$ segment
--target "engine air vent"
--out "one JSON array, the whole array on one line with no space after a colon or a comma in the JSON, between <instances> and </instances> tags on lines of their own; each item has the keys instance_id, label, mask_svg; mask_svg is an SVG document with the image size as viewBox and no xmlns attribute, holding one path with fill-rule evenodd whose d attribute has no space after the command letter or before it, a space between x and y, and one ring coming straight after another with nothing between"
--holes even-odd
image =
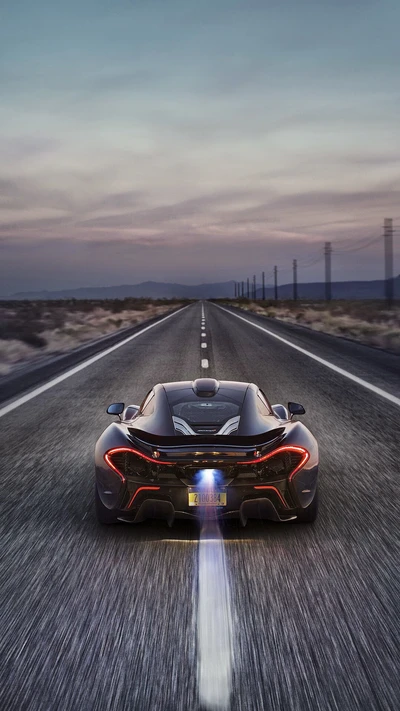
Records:
<instances>
[{"instance_id":1,"label":"engine air vent","mask_svg":"<svg viewBox=\"0 0 400 711\"><path fill-rule=\"evenodd\" d=\"M194 391L198 397L211 397L217 393L219 389L219 383L216 379L210 378L201 378L194 380L192 386Z\"/></svg>"}]
</instances>

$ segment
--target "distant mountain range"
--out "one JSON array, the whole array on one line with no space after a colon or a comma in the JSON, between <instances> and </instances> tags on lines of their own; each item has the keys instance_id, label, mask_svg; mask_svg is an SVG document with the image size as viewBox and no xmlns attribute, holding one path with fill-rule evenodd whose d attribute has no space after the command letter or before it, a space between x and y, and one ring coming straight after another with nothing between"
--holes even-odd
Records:
<instances>
[{"instance_id":1,"label":"distant mountain range","mask_svg":"<svg viewBox=\"0 0 400 711\"><path fill-rule=\"evenodd\" d=\"M234 281L195 285L196 286L171 283L163 283L149 281L138 284L104 287L86 287L56 291L19 292L7 298L16 299L68 299L72 298L81 299L123 299L128 297L161 299L162 298L187 298L191 299L214 298L222 298L234 295Z\"/></svg>"},{"instance_id":2,"label":"distant mountain range","mask_svg":"<svg viewBox=\"0 0 400 711\"><path fill-rule=\"evenodd\" d=\"M384 280L373 280L371 281L354 281L332 282L331 287L332 299L380 299L384 298L385 292L385 284ZM304 283L298 284L298 299L304 299L318 300L325 298L325 282L318 282L316 283ZM278 297L281 299L289 299L293 298L293 285L290 283L278 287ZM400 299L400 275L393 280L394 292L394 298ZM266 299L274 299L274 288L270 287L266 289ZM257 286L257 298L261 298L262 294L261 288Z\"/></svg>"},{"instance_id":3,"label":"distant mountain range","mask_svg":"<svg viewBox=\"0 0 400 711\"><path fill-rule=\"evenodd\" d=\"M155 282L149 281L138 284L107 287L86 287L56 291L19 292L5 298L18 300L27 299L33 300L78 299L123 299L128 297L161 299L162 298L185 298L192 299L225 298L234 298L234 280L226 282L194 285ZM382 299L385 292L383 279L373 281L360 281L332 282L332 299ZM304 283L298 284L298 299L325 299L325 283ZM278 286L278 295L279 299L291 299L293 294L293 287L291 283ZM396 299L400 299L400 275L394 279L394 294ZM269 286L266 290L266 298L270 299L274 298L274 288ZM261 286L257 285L257 298L261 298L262 294Z\"/></svg>"}]
</instances>

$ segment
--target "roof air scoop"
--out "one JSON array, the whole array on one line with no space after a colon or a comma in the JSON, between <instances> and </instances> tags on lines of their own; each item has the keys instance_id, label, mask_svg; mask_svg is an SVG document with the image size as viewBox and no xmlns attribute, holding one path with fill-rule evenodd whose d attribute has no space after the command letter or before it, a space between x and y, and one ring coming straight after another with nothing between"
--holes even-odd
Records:
<instances>
[{"instance_id":1,"label":"roof air scoop","mask_svg":"<svg viewBox=\"0 0 400 711\"><path fill-rule=\"evenodd\" d=\"M192 386L193 390L198 397L211 397L215 395L218 391L219 387L219 382L212 378L201 378L194 380Z\"/></svg>"}]
</instances>

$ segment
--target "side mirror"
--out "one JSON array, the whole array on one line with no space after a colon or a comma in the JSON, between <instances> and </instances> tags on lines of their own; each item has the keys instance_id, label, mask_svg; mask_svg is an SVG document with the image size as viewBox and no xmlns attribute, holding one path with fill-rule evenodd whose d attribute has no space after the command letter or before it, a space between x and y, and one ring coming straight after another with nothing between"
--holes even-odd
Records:
<instances>
[{"instance_id":1,"label":"side mirror","mask_svg":"<svg viewBox=\"0 0 400 711\"><path fill-rule=\"evenodd\" d=\"M288 409L291 416L297 415L301 415L305 414L305 408L301 404L293 402L288 402Z\"/></svg>"},{"instance_id":2,"label":"side mirror","mask_svg":"<svg viewBox=\"0 0 400 711\"><path fill-rule=\"evenodd\" d=\"M124 409L125 405L124 403L113 403L108 406L107 411L106 409L107 414L120 416Z\"/></svg>"}]
</instances>

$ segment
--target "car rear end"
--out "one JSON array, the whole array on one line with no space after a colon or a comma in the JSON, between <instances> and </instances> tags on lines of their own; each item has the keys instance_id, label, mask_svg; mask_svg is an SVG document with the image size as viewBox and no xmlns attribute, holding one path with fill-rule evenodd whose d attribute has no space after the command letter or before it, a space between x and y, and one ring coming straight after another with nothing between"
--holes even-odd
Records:
<instances>
[{"instance_id":1,"label":"car rear end","mask_svg":"<svg viewBox=\"0 0 400 711\"><path fill-rule=\"evenodd\" d=\"M291 443L292 438L283 426L252 438L233 435L188 435L171 438L152 437L141 440L142 435L131 428L129 436L132 446L115 447L105 453L104 460L108 491L110 477L119 478L114 497L114 506L118 511L118 519L137 523L148 518L163 518L171 524L175 518L197 518L207 509L212 509L215 515L222 518L239 518L244 526L248 518L263 518L278 521L285 521L296 517L298 508L308 506L315 492L317 459L315 453L305 446Z\"/></svg>"}]
</instances>

